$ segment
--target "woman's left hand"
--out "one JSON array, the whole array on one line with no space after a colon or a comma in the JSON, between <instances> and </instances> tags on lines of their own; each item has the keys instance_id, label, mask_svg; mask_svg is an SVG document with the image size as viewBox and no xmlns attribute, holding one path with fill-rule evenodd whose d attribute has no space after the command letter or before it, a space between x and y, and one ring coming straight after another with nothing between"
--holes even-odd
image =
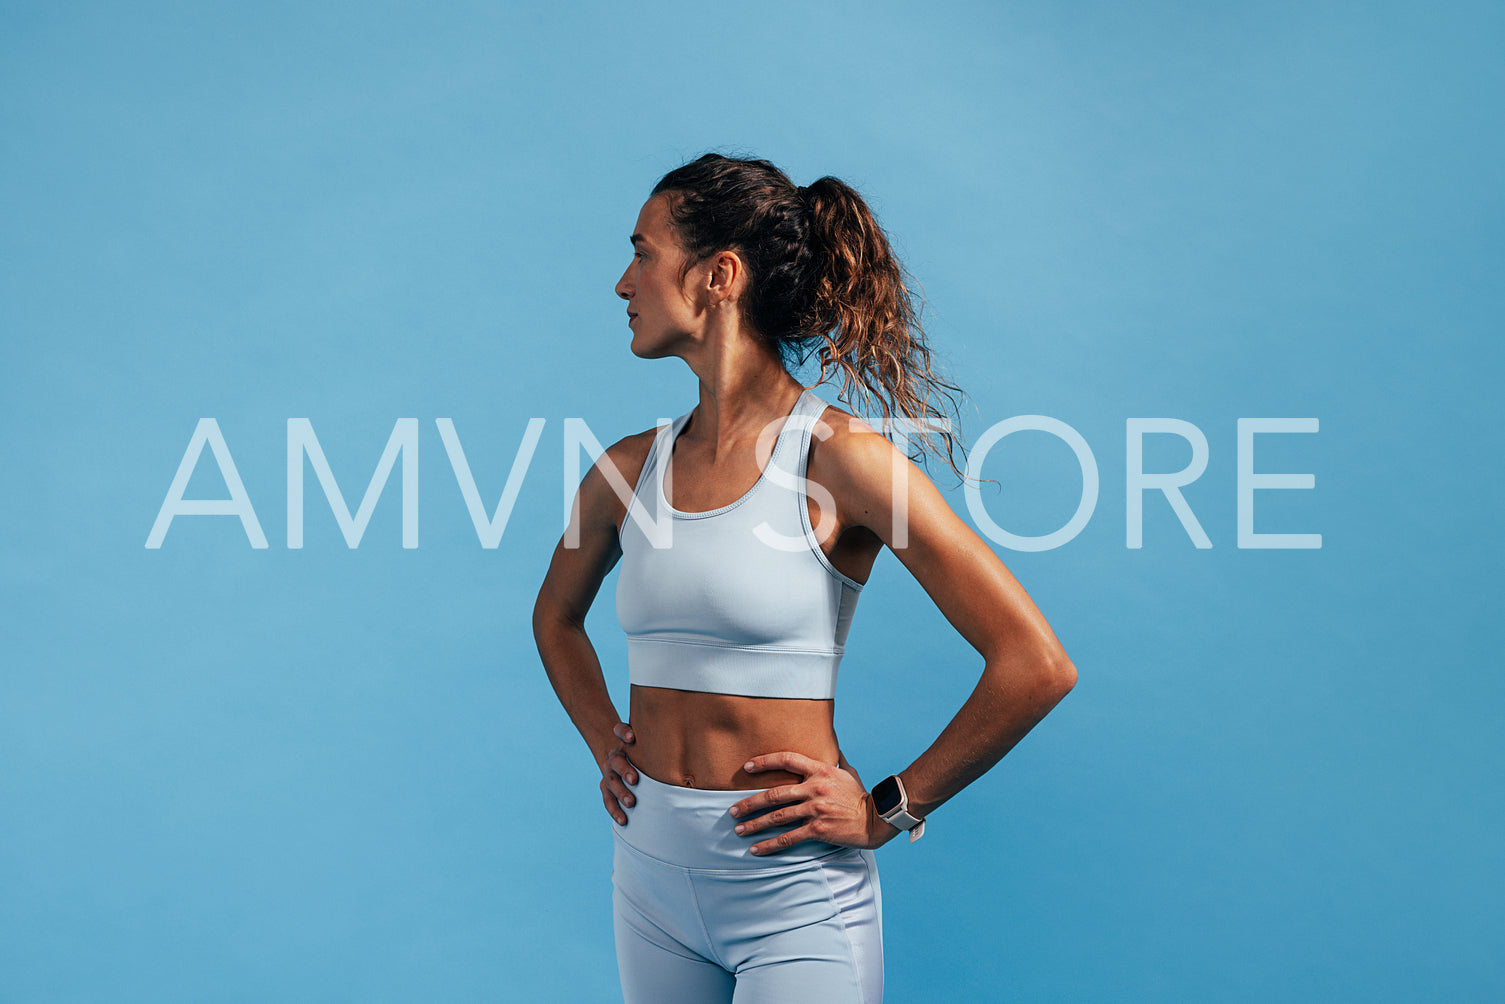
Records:
<instances>
[{"instance_id":1,"label":"woman's left hand","mask_svg":"<svg viewBox=\"0 0 1505 1004\"><path fill-rule=\"evenodd\" d=\"M797 828L751 846L753 855L773 854L806 840L817 840L848 847L876 848L901 832L878 816L870 795L849 768L825 764L795 752L778 752L752 758L743 769L751 775L766 770L782 770L802 776L801 783L779 785L757 793L732 805L729 813L739 820L735 831L750 836L770 827L803 821Z\"/></svg>"}]
</instances>

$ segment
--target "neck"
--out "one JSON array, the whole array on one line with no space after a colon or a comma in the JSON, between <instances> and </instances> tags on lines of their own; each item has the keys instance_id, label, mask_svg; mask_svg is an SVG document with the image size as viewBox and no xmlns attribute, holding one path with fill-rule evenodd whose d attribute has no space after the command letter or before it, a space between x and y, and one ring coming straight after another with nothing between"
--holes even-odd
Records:
<instances>
[{"instance_id":1,"label":"neck","mask_svg":"<svg viewBox=\"0 0 1505 1004\"><path fill-rule=\"evenodd\" d=\"M692 434L719 453L721 448L757 435L771 422L786 417L805 388L786 370L776 354L743 327L700 342L697 353L683 357L699 379L699 405L694 413Z\"/></svg>"}]
</instances>

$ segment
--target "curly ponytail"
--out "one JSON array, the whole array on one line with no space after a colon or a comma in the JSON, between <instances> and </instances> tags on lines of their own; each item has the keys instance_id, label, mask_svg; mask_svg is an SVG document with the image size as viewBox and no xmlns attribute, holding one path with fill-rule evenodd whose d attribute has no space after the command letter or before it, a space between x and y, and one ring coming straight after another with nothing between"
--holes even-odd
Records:
<instances>
[{"instance_id":1,"label":"curly ponytail","mask_svg":"<svg viewBox=\"0 0 1505 1004\"><path fill-rule=\"evenodd\" d=\"M920 453L942 457L959 477L964 473L956 458L960 445L946 418L955 412L960 389L937 374L905 272L868 205L854 189L834 177L824 177L801 189L769 161L707 154L663 176L652 193L669 193L669 215L687 255L685 270L720 250L737 249L747 265L750 283L742 307L746 320L789 365L800 365L814 353L819 362L822 383L839 371L842 379L841 399L858 412L880 412L885 422L896 417L936 421L942 428L918 431Z\"/></svg>"}]
</instances>

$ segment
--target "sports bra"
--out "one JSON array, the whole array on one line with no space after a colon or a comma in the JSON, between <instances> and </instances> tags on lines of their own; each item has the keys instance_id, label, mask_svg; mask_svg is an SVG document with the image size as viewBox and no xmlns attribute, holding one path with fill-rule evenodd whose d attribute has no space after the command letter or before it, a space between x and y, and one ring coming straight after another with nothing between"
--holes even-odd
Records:
<instances>
[{"instance_id":1,"label":"sports bra","mask_svg":"<svg viewBox=\"0 0 1505 1004\"><path fill-rule=\"evenodd\" d=\"M669 504L663 484L674 445L691 412L660 428L649 451L619 533L622 556L616 596L617 616L627 638L629 681L636 685L756 697L833 699L837 673L861 584L837 571L820 548L810 523L804 480L812 429L827 403L806 388L782 426L771 455L758 480L739 500L706 512L681 512Z\"/></svg>"}]
</instances>

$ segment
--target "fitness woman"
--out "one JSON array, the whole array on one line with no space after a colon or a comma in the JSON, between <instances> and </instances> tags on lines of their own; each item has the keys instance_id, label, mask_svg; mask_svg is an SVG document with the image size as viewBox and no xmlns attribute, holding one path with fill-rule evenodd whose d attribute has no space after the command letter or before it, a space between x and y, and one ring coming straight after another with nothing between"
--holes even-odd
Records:
<instances>
[{"instance_id":1,"label":"fitness woman","mask_svg":"<svg viewBox=\"0 0 1505 1004\"><path fill-rule=\"evenodd\" d=\"M571 518L537 597L533 623L538 649L554 690L597 761L604 807L614 821L614 912L619 976L629 1002L880 1002L882 995L881 899L873 850L903 832L916 841L932 812L997 762L1073 687L1077 672L1041 613L994 553L945 503L936 488L887 437L799 384L789 366L815 352L823 381L839 372L845 401L909 423L923 447L956 467L950 431L924 431L956 388L935 375L904 272L863 199L831 176L800 188L769 162L707 155L666 174L642 208L631 238L633 257L615 290L626 302L633 354L645 358L680 357L699 378L699 403L672 423L615 442L582 481ZM932 745L901 771L868 788L841 754L833 726L834 679L860 591L883 546L888 546L985 662L977 687ZM630 716L621 722L583 623L603 578L621 561L616 608L629 645ZM914 688L938 667L915 666Z\"/></svg>"}]
</instances>

